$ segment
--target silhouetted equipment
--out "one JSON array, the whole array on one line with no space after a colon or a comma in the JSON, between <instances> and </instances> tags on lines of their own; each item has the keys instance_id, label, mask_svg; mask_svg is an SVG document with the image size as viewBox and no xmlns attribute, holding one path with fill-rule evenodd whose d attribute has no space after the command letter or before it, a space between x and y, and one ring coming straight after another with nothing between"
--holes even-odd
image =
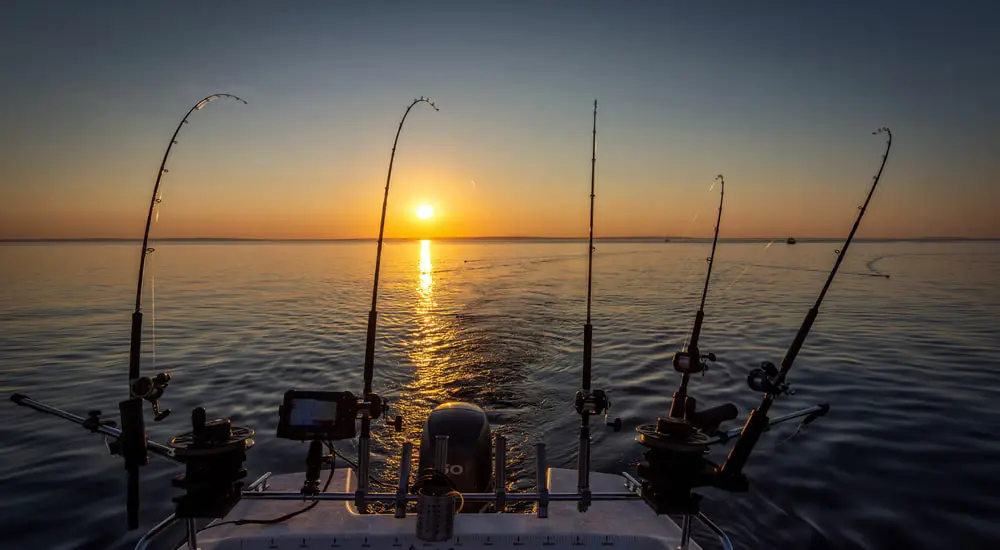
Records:
<instances>
[{"instance_id":1,"label":"silhouetted equipment","mask_svg":"<svg viewBox=\"0 0 1000 550\"><path fill-rule=\"evenodd\" d=\"M137 529L139 522L138 516L139 506L139 468L148 464L147 439L142 407L142 400L138 398L130 398L119 403L119 408L122 427L122 431L119 440L121 444L119 450L124 460L124 464L127 474L127 485L126 508L128 529Z\"/></svg>"},{"instance_id":2,"label":"silhouetted equipment","mask_svg":"<svg viewBox=\"0 0 1000 550\"><path fill-rule=\"evenodd\" d=\"M129 530L138 527L139 468L149 463L145 453L145 428L142 409L142 398L151 403L155 422L162 421L171 413L170 409L159 410L159 402L170 380L169 374L165 372L151 377L140 376L142 325L142 297L145 259L154 250L148 247L149 235L155 206L160 202L159 188L162 175L168 172L165 166L180 130L194 111L199 110L212 101L222 98L232 98L246 104L245 100L230 94L212 94L204 98L191 107L177 126L169 142L158 170L147 215L141 250L134 309L131 320L128 377L129 399L120 403L119 407L122 418L123 434L121 444L127 472L127 511Z\"/></svg>"},{"instance_id":3,"label":"silhouetted equipment","mask_svg":"<svg viewBox=\"0 0 1000 550\"><path fill-rule=\"evenodd\" d=\"M761 405L750 414L742 431L740 440L735 444L720 472L724 477L735 478L743 476L742 469L761 434L767 427L767 414L777 395L789 392L785 379L805 341L819 312L823 300L832 283L862 220L884 169L892 143L892 133L886 126L877 130L874 134L886 133L888 136L886 146L878 172L874 177L872 185L863 205L859 207L859 214L843 246L838 252L834 265L814 305L808 312L793 341L782 360L780 370L770 363L765 363L748 378L751 388L765 393Z\"/></svg>"},{"instance_id":4,"label":"silhouetted equipment","mask_svg":"<svg viewBox=\"0 0 1000 550\"><path fill-rule=\"evenodd\" d=\"M317 440L328 441L351 439L356 436L356 422L359 406L358 400L351 392L311 391L290 390L284 394L283 402L279 408L279 419L276 437L287 439L303 441ZM369 414L376 419L381 413L381 402L369 407Z\"/></svg>"},{"instance_id":5,"label":"silhouetted equipment","mask_svg":"<svg viewBox=\"0 0 1000 550\"><path fill-rule=\"evenodd\" d=\"M584 327L584 335L582 381L582 389L576 393L574 403L576 410L581 417L578 451L578 489L581 499L578 503L578 509L582 512L587 510L590 504L589 472L590 468L590 438L589 419L591 415L608 415L610 408L610 401L603 390L591 390L593 329L591 322L592 296L592 274L594 246L594 216L596 165L596 131L597 103L595 99L593 108L592 155L590 186L590 205L587 281L586 319ZM607 425L613 427L616 432L621 428L620 418L610 422L606 421Z\"/></svg>"},{"instance_id":6,"label":"silhouetted equipment","mask_svg":"<svg viewBox=\"0 0 1000 550\"><path fill-rule=\"evenodd\" d=\"M450 481L454 489L463 492L479 493L492 491L492 454L490 425L485 412L479 407L470 403L450 402L436 407L428 416L424 426L421 439L419 461L419 470L432 469L437 458L435 444L438 436L448 436L447 456L443 458L443 473Z\"/></svg>"},{"instance_id":7,"label":"silhouetted equipment","mask_svg":"<svg viewBox=\"0 0 1000 550\"><path fill-rule=\"evenodd\" d=\"M695 401L688 403L687 388L691 374L707 371L707 361L717 361L714 353L701 354L699 348L699 340L704 318L704 310L713 267L721 222L724 200L724 177L720 174L715 179L721 183L720 200L710 255L706 260L708 265L699 308L697 312L688 347L674 354L672 363L676 371L683 375L678 389L673 395L669 415L674 418L681 419L687 418L689 410L693 411L695 407Z\"/></svg>"},{"instance_id":8,"label":"silhouetted equipment","mask_svg":"<svg viewBox=\"0 0 1000 550\"><path fill-rule=\"evenodd\" d=\"M128 475L126 506L129 529L139 525L139 470L152 454L183 464L186 471L172 482L185 493L173 499L176 513L150 530L150 538L178 519L186 521L188 547L197 548L197 518L223 518L242 498L262 500L311 500L313 504L282 516L264 520L244 519L213 524L277 524L313 508L319 501L353 501L362 514L374 502L394 503L396 518L405 518L407 502L417 501L417 536L426 541L450 540L456 516L469 503L475 508L492 502L501 513L509 502L535 503L538 518L548 518L550 501L576 501L583 512L593 500L612 501L642 498L656 513L683 513L680 548L687 548L692 517L700 520L730 546L725 534L699 511L700 496L692 492L699 487L714 487L729 491L745 491L750 485L742 470L762 433L770 426L799 418L805 426L830 411L825 403L770 419L767 415L775 398L791 392L786 376L805 341L877 187L891 147L892 132L882 127L889 137L880 167L858 216L813 307L808 312L779 367L767 361L749 373L746 381L751 390L765 394L759 407L750 413L742 429L720 430L720 424L737 416L733 404L698 410L696 399L687 395L685 382L692 373L703 372L715 354L700 352L697 347L722 213L722 197L705 285L689 348L675 355L673 365L683 378L669 415L638 427L637 441L644 446L643 460L637 470L639 480L624 472L625 492L589 493L589 415L606 413L610 404L604 391L591 389L590 348L593 342L590 321L593 233L594 168L596 161L596 101L591 186L591 236L588 257L588 301L582 390L577 393L574 404L581 417L578 491L574 493L549 491L548 468L544 443L535 444L536 489L534 493L506 492L506 439L496 435L495 468L491 468L490 426L484 410L467 403L448 403L437 408L427 418L421 443L419 473L410 495L408 484L412 443L403 443L397 492L368 494L370 421L388 413L385 401L371 391L378 270L386 205L384 198L366 353L364 393L290 390L279 408L278 437L310 442L301 492L266 491L267 473L244 490L246 452L253 446L253 429L233 426L228 418L209 421L203 407L192 410L192 430L171 439L169 447L147 439L142 400L152 401L155 415L163 417L156 403L171 378L165 373L144 380L130 362L130 398L119 403L121 430L94 409L84 418L16 393L10 396L14 403L79 424L89 431L106 436L110 453L122 455ZM320 471L328 459L322 445L355 436L355 421L361 420L357 492L327 493L333 471L324 488L319 488ZM737 440L721 466L708 459L708 447ZM397 415L391 425L400 430L402 419Z\"/></svg>"},{"instance_id":9,"label":"silhouetted equipment","mask_svg":"<svg viewBox=\"0 0 1000 550\"><path fill-rule=\"evenodd\" d=\"M822 404L771 420L766 416L774 400L780 395L792 392L785 379L817 316L822 302L855 235L883 171L891 145L891 132L885 127L875 133L888 133L888 139L880 167L858 216L813 307L809 310L779 368L767 361L748 375L747 382L752 390L764 393L761 405L750 413L742 429L725 432L718 432L718 424L733 417L734 409L727 406L699 412L686 405L683 417L674 416L658 419L656 424L639 426L638 441L647 448L637 472L641 480L640 495L658 513L677 513L690 515L698 513L699 496L691 492L697 487L710 486L730 491L746 491L749 483L742 470L761 435L769 426L789 419L805 417L801 425L807 425L828 412L830 405ZM734 437L738 438L723 464L718 465L707 458L708 445L727 442ZM689 356L688 360L674 360L682 373L695 372L692 359L698 356Z\"/></svg>"},{"instance_id":10,"label":"silhouetted equipment","mask_svg":"<svg viewBox=\"0 0 1000 550\"><path fill-rule=\"evenodd\" d=\"M207 421L206 410L198 406L192 413L192 431L175 437L169 443L174 449L176 458L185 464L185 473L173 478L173 486L184 490L185 494L173 499L176 505L175 513L178 518L223 518L240 499L247 471L243 466L247 452L253 445L254 431L250 428L232 426L229 418Z\"/></svg>"},{"instance_id":11,"label":"silhouetted equipment","mask_svg":"<svg viewBox=\"0 0 1000 550\"><path fill-rule=\"evenodd\" d=\"M368 317L364 362L364 386L362 399L369 400L380 399L372 393L372 385L374 369L374 357L377 322L377 299L379 280L381 255L383 244L387 204L395 152L403 125L411 109L419 103L426 103L437 111L439 110L434 102L428 98L421 96L410 103L400 121L393 144L387 175L380 220L372 293L371 307ZM364 497L369 487L369 477L368 470L370 455L371 419L364 415L361 419L361 432L359 440L359 479L356 502L358 509L363 513L367 513L368 507ZM397 417L396 424L398 430L402 422L401 417Z\"/></svg>"},{"instance_id":12,"label":"silhouetted equipment","mask_svg":"<svg viewBox=\"0 0 1000 550\"><path fill-rule=\"evenodd\" d=\"M155 206L160 202L159 193L160 182L163 174L168 172L165 166L173 146L177 143L177 137L181 129L193 112L199 110L212 101L223 98L232 98L247 105L246 101L234 95L223 93L206 96L190 108L177 126L169 142L158 170L147 215L141 250L134 309L131 325L129 363L129 397L141 397L151 401L154 407L155 420L160 421L170 413L169 409L162 413L158 412L157 399L162 395L170 376L163 372L152 379L140 377L140 365L142 326L142 297L145 261L153 249L148 247L149 235Z\"/></svg>"}]
</instances>

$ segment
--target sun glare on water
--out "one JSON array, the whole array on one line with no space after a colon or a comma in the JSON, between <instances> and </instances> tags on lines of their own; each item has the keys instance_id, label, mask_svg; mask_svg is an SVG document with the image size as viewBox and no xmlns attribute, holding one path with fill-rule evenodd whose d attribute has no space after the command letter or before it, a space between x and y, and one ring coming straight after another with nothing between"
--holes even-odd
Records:
<instances>
[{"instance_id":1,"label":"sun glare on water","mask_svg":"<svg viewBox=\"0 0 1000 550\"><path fill-rule=\"evenodd\" d=\"M422 204L417 208L416 213L417 218L423 220L427 220L433 217L434 213L434 210L432 206L427 204Z\"/></svg>"}]
</instances>

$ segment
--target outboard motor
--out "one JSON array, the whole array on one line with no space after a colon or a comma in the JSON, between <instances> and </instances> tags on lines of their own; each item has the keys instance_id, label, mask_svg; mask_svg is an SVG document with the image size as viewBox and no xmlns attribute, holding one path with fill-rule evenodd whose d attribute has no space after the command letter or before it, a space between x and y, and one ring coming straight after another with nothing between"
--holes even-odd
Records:
<instances>
[{"instance_id":1,"label":"outboard motor","mask_svg":"<svg viewBox=\"0 0 1000 550\"><path fill-rule=\"evenodd\" d=\"M454 485L455 490L465 493L474 493L492 492L492 454L490 425L485 412L479 407L473 404L458 402L449 402L439 406L430 413L425 424L422 435L419 458L419 471L434 467L435 437L439 435L448 435L446 471L444 472ZM474 511L479 507L470 505L463 508L467 511Z\"/></svg>"}]
</instances>

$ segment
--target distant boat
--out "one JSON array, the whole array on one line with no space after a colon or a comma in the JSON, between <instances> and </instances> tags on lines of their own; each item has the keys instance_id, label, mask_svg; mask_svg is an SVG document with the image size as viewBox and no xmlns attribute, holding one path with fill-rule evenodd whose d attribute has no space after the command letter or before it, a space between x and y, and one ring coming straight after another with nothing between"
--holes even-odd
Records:
<instances>
[{"instance_id":1,"label":"distant boat","mask_svg":"<svg viewBox=\"0 0 1000 550\"><path fill-rule=\"evenodd\" d=\"M669 244L670 240L669 238L666 238L662 241Z\"/></svg>"},{"instance_id":2,"label":"distant boat","mask_svg":"<svg viewBox=\"0 0 1000 550\"><path fill-rule=\"evenodd\" d=\"M786 240L786 244L796 244L796 242L795 238L791 237L790 237Z\"/></svg>"}]
</instances>

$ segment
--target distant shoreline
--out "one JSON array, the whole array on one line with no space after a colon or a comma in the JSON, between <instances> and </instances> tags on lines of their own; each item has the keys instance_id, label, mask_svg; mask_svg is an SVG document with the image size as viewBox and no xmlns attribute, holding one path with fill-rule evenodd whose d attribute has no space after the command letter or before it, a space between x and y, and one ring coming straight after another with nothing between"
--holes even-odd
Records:
<instances>
[{"instance_id":1,"label":"distant shoreline","mask_svg":"<svg viewBox=\"0 0 1000 550\"><path fill-rule=\"evenodd\" d=\"M320 238L298 239L234 238L203 237L205 238L157 238L154 242L167 243L327 243L350 242L375 242L376 238ZM570 242L585 242L587 237L503 236L495 237L456 237L434 238L429 240L441 242L512 242L535 243ZM88 243L92 244L139 243L141 239L129 238L26 238L24 239L0 239L0 244L57 244ZM660 244L711 242L711 237L661 237L635 236L633 237L595 237L595 242L614 243L637 243ZM1000 237L979 238L936 236L932 237L884 238L873 237L867 238L857 237L854 242L989 242L1000 241ZM786 237L770 238L766 237L729 238L720 237L719 242L736 243L766 243L772 241L778 244L784 244ZM845 237L795 237L798 244L816 243L842 243ZM408 242L424 240L416 238L386 238L386 242Z\"/></svg>"}]
</instances>

